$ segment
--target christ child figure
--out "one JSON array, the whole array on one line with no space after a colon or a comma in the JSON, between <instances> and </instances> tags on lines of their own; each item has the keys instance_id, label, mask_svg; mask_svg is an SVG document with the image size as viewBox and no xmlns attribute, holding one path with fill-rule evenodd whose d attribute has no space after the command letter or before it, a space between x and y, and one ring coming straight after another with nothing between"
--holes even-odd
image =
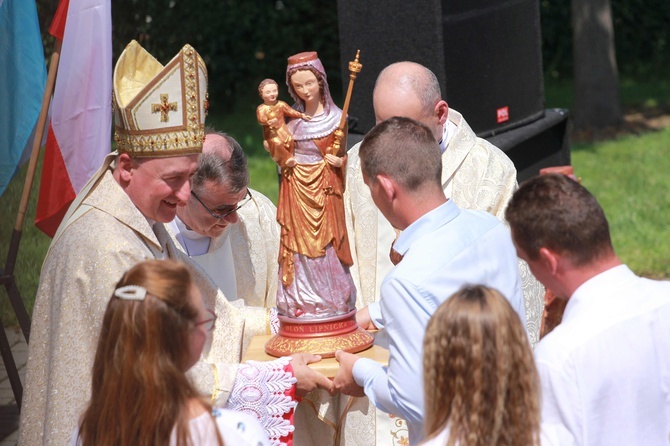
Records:
<instances>
[{"instance_id":1,"label":"christ child figure","mask_svg":"<svg viewBox=\"0 0 670 446\"><path fill-rule=\"evenodd\" d=\"M257 107L257 121L263 126L264 148L268 151L275 162L281 167L293 167L295 160L293 159L294 139L286 124L286 118L298 118L308 120L312 118L292 108L285 102L278 100L278 84L272 79L265 79L259 85L258 89L260 97L263 99L263 103Z\"/></svg>"}]
</instances>

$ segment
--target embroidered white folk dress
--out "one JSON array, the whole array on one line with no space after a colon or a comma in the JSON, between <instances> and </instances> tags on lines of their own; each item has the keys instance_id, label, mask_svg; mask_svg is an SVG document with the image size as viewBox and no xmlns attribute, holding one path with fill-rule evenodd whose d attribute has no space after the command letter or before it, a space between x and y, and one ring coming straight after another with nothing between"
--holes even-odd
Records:
<instances>
[{"instance_id":1,"label":"embroidered white folk dress","mask_svg":"<svg viewBox=\"0 0 670 446\"><path fill-rule=\"evenodd\" d=\"M211 415L206 412L190 420L189 427L190 438L193 446L218 446L216 428L220 434L225 445L244 446L267 446L271 444L265 432L253 415L242 412L214 409ZM75 430L70 441L70 446L81 446L78 429ZM176 431L173 431L169 445L173 446L177 445Z\"/></svg>"}]
</instances>

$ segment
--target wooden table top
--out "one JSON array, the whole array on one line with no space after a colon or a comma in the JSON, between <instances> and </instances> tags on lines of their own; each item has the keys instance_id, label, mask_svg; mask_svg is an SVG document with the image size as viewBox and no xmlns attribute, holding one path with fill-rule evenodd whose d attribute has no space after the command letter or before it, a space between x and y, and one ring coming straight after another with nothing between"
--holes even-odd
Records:
<instances>
[{"instance_id":1,"label":"wooden table top","mask_svg":"<svg viewBox=\"0 0 670 446\"><path fill-rule=\"evenodd\" d=\"M249 360L262 361L270 361L276 359L275 357L267 354L264 349L265 344L273 335L254 336L250 344L243 357L243 363ZM356 354L358 357L372 359L386 366L388 364L389 352L386 348L373 344L373 346ZM309 367L321 373L329 378L334 378L339 368L339 364L335 358L327 358L315 363L310 364ZM375 344L377 343L377 336L372 333L375 338Z\"/></svg>"}]
</instances>

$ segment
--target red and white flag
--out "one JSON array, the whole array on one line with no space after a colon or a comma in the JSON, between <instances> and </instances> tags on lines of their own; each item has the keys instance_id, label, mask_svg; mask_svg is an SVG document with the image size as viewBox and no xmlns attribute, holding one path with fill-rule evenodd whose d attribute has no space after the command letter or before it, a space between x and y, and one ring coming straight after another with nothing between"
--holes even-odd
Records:
<instances>
[{"instance_id":1,"label":"red and white flag","mask_svg":"<svg viewBox=\"0 0 670 446\"><path fill-rule=\"evenodd\" d=\"M62 42L58 72L51 107L51 118L48 130L35 225L52 238L69 206L90 177L99 169L106 155L111 152L112 98L112 59L111 0L61 0L55 17L49 32Z\"/></svg>"}]
</instances>

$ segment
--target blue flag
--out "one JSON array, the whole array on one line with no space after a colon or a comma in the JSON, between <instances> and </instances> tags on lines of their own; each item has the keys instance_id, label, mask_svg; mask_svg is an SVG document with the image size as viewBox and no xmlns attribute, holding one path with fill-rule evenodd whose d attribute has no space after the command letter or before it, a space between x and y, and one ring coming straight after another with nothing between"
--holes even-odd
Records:
<instances>
[{"instance_id":1,"label":"blue flag","mask_svg":"<svg viewBox=\"0 0 670 446\"><path fill-rule=\"evenodd\" d=\"M31 0L0 0L0 196L4 192L9 182L15 173L24 152L29 144L40 111L46 80L46 67L35 1Z\"/></svg>"}]
</instances>

